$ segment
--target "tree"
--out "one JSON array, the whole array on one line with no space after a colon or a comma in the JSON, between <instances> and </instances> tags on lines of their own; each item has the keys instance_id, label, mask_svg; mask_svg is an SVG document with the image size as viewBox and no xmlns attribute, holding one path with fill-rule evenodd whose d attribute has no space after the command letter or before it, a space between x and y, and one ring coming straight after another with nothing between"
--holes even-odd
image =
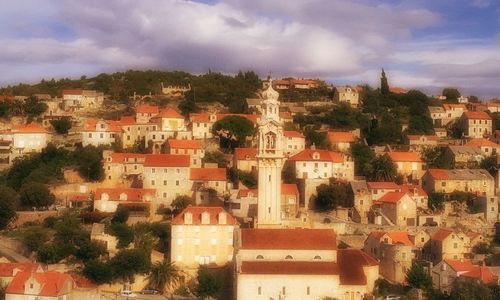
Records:
<instances>
[{"instance_id":1,"label":"tree","mask_svg":"<svg viewBox=\"0 0 500 300\"><path fill-rule=\"evenodd\" d=\"M493 249L492 248L487 242L480 242L473 247L472 252L476 254L491 254Z\"/></svg>"},{"instance_id":2,"label":"tree","mask_svg":"<svg viewBox=\"0 0 500 300\"><path fill-rule=\"evenodd\" d=\"M397 173L396 167L388 155L379 156L373 160L372 165L372 172L369 178L374 181L394 181L396 177Z\"/></svg>"},{"instance_id":3,"label":"tree","mask_svg":"<svg viewBox=\"0 0 500 300\"><path fill-rule=\"evenodd\" d=\"M372 162L375 158L375 154L370 147L362 143L356 143L351 146L351 152L354 159L355 164L355 174L368 177L372 172Z\"/></svg>"},{"instance_id":4,"label":"tree","mask_svg":"<svg viewBox=\"0 0 500 300\"><path fill-rule=\"evenodd\" d=\"M495 299L495 298L490 289L484 285L471 280L463 280L457 279L453 284L452 289L450 294L450 298L456 300L491 300Z\"/></svg>"},{"instance_id":5,"label":"tree","mask_svg":"<svg viewBox=\"0 0 500 300\"><path fill-rule=\"evenodd\" d=\"M104 171L102 158L102 154L100 150L93 146L89 145L82 148L78 148L74 153L74 160L78 167L79 174L86 179L92 181L101 181L104 177Z\"/></svg>"},{"instance_id":6,"label":"tree","mask_svg":"<svg viewBox=\"0 0 500 300\"><path fill-rule=\"evenodd\" d=\"M411 267L408 271L406 275L406 279L409 286L419 289L428 290L432 288L432 279L421 265L415 262L414 262Z\"/></svg>"},{"instance_id":7,"label":"tree","mask_svg":"<svg viewBox=\"0 0 500 300\"><path fill-rule=\"evenodd\" d=\"M28 117L29 121L39 116L44 113L47 109L48 108L46 104L40 101L35 97L34 96L30 96L24 101L23 106L23 110L24 114Z\"/></svg>"},{"instance_id":8,"label":"tree","mask_svg":"<svg viewBox=\"0 0 500 300\"><path fill-rule=\"evenodd\" d=\"M54 129L58 134L67 134L69 130L70 128L71 130L72 125L71 121L69 117L63 117L63 118L56 120L51 120L50 122Z\"/></svg>"},{"instance_id":9,"label":"tree","mask_svg":"<svg viewBox=\"0 0 500 300\"><path fill-rule=\"evenodd\" d=\"M425 115L419 115L411 114L410 117L409 124L407 132L409 134L419 134L429 135L434 134L433 124L433 120L429 117Z\"/></svg>"},{"instance_id":10,"label":"tree","mask_svg":"<svg viewBox=\"0 0 500 300\"><path fill-rule=\"evenodd\" d=\"M251 172L244 171L242 170L238 170L237 173L239 181L245 186L250 189L255 188L256 188L258 184L258 180L256 176Z\"/></svg>"},{"instance_id":11,"label":"tree","mask_svg":"<svg viewBox=\"0 0 500 300\"><path fill-rule=\"evenodd\" d=\"M225 156L222 152L218 151L213 151L211 152L206 152L204 157L203 160L206 163L217 163L218 167L221 168L226 168L229 163Z\"/></svg>"},{"instance_id":12,"label":"tree","mask_svg":"<svg viewBox=\"0 0 500 300\"><path fill-rule=\"evenodd\" d=\"M292 184L296 183L296 175L295 168L293 162L288 162L287 164L286 162L282 171L282 176L284 183Z\"/></svg>"},{"instance_id":13,"label":"tree","mask_svg":"<svg viewBox=\"0 0 500 300\"><path fill-rule=\"evenodd\" d=\"M124 281L132 281L135 274L144 274L148 272L150 268L150 259L149 254L139 249L125 249L118 252L109 262L112 268L113 272L115 278L120 279Z\"/></svg>"},{"instance_id":14,"label":"tree","mask_svg":"<svg viewBox=\"0 0 500 300\"><path fill-rule=\"evenodd\" d=\"M227 116L214 123L212 131L213 133L221 138L221 145L223 145L227 148L232 149L238 146L243 146L245 142L247 137L253 134L254 130L254 125L251 121L246 118L239 116Z\"/></svg>"},{"instance_id":15,"label":"tree","mask_svg":"<svg viewBox=\"0 0 500 300\"><path fill-rule=\"evenodd\" d=\"M442 92L442 95L446 97L447 100L456 101L461 95L457 88L444 88Z\"/></svg>"},{"instance_id":16,"label":"tree","mask_svg":"<svg viewBox=\"0 0 500 300\"><path fill-rule=\"evenodd\" d=\"M309 145L313 145L317 148L322 149L329 149L330 147L330 143L327 137L327 133L325 132L319 132L308 126L304 133L306 140L307 141Z\"/></svg>"},{"instance_id":17,"label":"tree","mask_svg":"<svg viewBox=\"0 0 500 300\"><path fill-rule=\"evenodd\" d=\"M22 241L23 243L29 251L34 252L32 251L37 251L42 245L48 241L48 233L46 229L38 227L32 227L27 230L24 231L22 235Z\"/></svg>"},{"instance_id":18,"label":"tree","mask_svg":"<svg viewBox=\"0 0 500 300\"><path fill-rule=\"evenodd\" d=\"M171 205L173 209L173 214L176 215L180 213L183 210L190 205L194 204L192 198L188 196L184 195L179 195L181 196L178 196L173 200Z\"/></svg>"},{"instance_id":19,"label":"tree","mask_svg":"<svg viewBox=\"0 0 500 300\"><path fill-rule=\"evenodd\" d=\"M186 116L191 113L198 112L199 110L199 108L194 101L195 100L184 100L179 103L178 107L181 112L182 115Z\"/></svg>"},{"instance_id":20,"label":"tree","mask_svg":"<svg viewBox=\"0 0 500 300\"><path fill-rule=\"evenodd\" d=\"M149 285L159 291L164 292L168 289L173 287L181 282L183 278L183 274L181 270L172 262L167 261L166 259L161 262L157 262L152 266L151 271L147 278Z\"/></svg>"},{"instance_id":21,"label":"tree","mask_svg":"<svg viewBox=\"0 0 500 300\"><path fill-rule=\"evenodd\" d=\"M113 223L126 223L129 217L129 211L126 207L119 205L114 213L112 218L111 221Z\"/></svg>"},{"instance_id":22,"label":"tree","mask_svg":"<svg viewBox=\"0 0 500 300\"><path fill-rule=\"evenodd\" d=\"M473 103L480 103L480 101L478 97L473 95L470 95L468 98L468 102Z\"/></svg>"},{"instance_id":23,"label":"tree","mask_svg":"<svg viewBox=\"0 0 500 300\"><path fill-rule=\"evenodd\" d=\"M134 233L132 229L125 224L123 223L113 223L108 226L107 231L118 238L118 242L117 247L120 248L124 248L128 246L134 239Z\"/></svg>"},{"instance_id":24,"label":"tree","mask_svg":"<svg viewBox=\"0 0 500 300\"><path fill-rule=\"evenodd\" d=\"M97 284L101 284L112 283L113 279L113 271L111 266L109 263L96 260L91 260L85 264L82 272L85 277L89 279L93 282Z\"/></svg>"},{"instance_id":25,"label":"tree","mask_svg":"<svg viewBox=\"0 0 500 300\"><path fill-rule=\"evenodd\" d=\"M435 210L439 210L443 209L445 200L444 198L444 194L442 193L438 193L434 192L429 195L428 204L429 208L431 208Z\"/></svg>"},{"instance_id":26,"label":"tree","mask_svg":"<svg viewBox=\"0 0 500 300\"><path fill-rule=\"evenodd\" d=\"M36 207L37 208L47 207L51 205L55 202L55 196L53 195L45 184L36 182L27 182L21 186L20 191L20 197L21 205L26 208Z\"/></svg>"},{"instance_id":27,"label":"tree","mask_svg":"<svg viewBox=\"0 0 500 300\"><path fill-rule=\"evenodd\" d=\"M217 298L218 294L221 292L223 285L223 279L221 275L215 270L210 270L206 267L200 267L197 274L198 284L196 291L197 296L203 299L209 297Z\"/></svg>"},{"instance_id":28,"label":"tree","mask_svg":"<svg viewBox=\"0 0 500 300\"><path fill-rule=\"evenodd\" d=\"M449 169L453 169L454 167L453 162L450 157L446 155L444 149L439 147L435 147L433 148L428 148L423 151L422 156L422 157L426 164L428 168Z\"/></svg>"},{"instance_id":29,"label":"tree","mask_svg":"<svg viewBox=\"0 0 500 300\"><path fill-rule=\"evenodd\" d=\"M385 73L384 69L382 69L381 76L381 84L380 91L382 95L387 95L391 92L390 91L387 78Z\"/></svg>"},{"instance_id":30,"label":"tree","mask_svg":"<svg viewBox=\"0 0 500 300\"><path fill-rule=\"evenodd\" d=\"M11 221L11 220L15 218L16 214L16 210L19 203L19 196L16 191L9 187L0 184L0 229L4 229Z\"/></svg>"},{"instance_id":31,"label":"tree","mask_svg":"<svg viewBox=\"0 0 500 300\"><path fill-rule=\"evenodd\" d=\"M350 206L349 200L348 189L347 185L343 184L335 184L331 185L321 184L316 188L317 194L314 202L315 208L320 211L327 211L335 209L339 206Z\"/></svg>"},{"instance_id":32,"label":"tree","mask_svg":"<svg viewBox=\"0 0 500 300\"><path fill-rule=\"evenodd\" d=\"M86 242L79 246L79 248L77 249L75 254L76 258L84 262L91 260L95 260L104 255L107 253L106 246L103 242L99 241L91 240L87 240Z\"/></svg>"},{"instance_id":33,"label":"tree","mask_svg":"<svg viewBox=\"0 0 500 300\"><path fill-rule=\"evenodd\" d=\"M495 156L490 156L485 158L481 161L480 166L481 168L486 170L495 178L498 173L498 168L497 157Z\"/></svg>"},{"instance_id":34,"label":"tree","mask_svg":"<svg viewBox=\"0 0 500 300\"><path fill-rule=\"evenodd\" d=\"M58 263L62 258L59 251L57 246L49 243L50 244L45 244L40 247L37 251L37 255L36 256L38 261L43 263L50 264Z\"/></svg>"}]
</instances>

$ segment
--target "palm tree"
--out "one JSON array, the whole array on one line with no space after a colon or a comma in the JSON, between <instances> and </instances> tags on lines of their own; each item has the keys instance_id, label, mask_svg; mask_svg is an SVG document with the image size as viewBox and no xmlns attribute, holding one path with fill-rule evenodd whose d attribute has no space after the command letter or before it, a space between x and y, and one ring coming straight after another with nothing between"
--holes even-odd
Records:
<instances>
[{"instance_id":1,"label":"palm tree","mask_svg":"<svg viewBox=\"0 0 500 300\"><path fill-rule=\"evenodd\" d=\"M174 263L167 260L160 262L156 262L151 269L151 271L147 278L150 286L162 292L163 292L181 282L183 278L183 273Z\"/></svg>"},{"instance_id":2,"label":"palm tree","mask_svg":"<svg viewBox=\"0 0 500 300\"><path fill-rule=\"evenodd\" d=\"M371 180L380 181L394 181L396 177L397 173L396 167L392 161L387 154L386 155L380 156L373 160L372 165L373 170L372 171L372 176Z\"/></svg>"}]
</instances>

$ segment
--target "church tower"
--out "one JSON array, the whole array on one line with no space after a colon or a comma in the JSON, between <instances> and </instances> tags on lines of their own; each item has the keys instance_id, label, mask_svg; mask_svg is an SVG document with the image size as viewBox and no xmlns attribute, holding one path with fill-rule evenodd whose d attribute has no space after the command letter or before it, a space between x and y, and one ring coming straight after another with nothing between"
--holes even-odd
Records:
<instances>
[{"instance_id":1,"label":"church tower","mask_svg":"<svg viewBox=\"0 0 500 300\"><path fill-rule=\"evenodd\" d=\"M282 123L279 116L279 110L280 102L278 101L279 93L273 89L271 79L268 88L262 92L261 108L262 116L258 123L258 148L257 152L258 170L258 214L256 227L261 228L276 228L281 227L281 173L284 161L284 153L283 149L284 145Z\"/></svg>"}]
</instances>

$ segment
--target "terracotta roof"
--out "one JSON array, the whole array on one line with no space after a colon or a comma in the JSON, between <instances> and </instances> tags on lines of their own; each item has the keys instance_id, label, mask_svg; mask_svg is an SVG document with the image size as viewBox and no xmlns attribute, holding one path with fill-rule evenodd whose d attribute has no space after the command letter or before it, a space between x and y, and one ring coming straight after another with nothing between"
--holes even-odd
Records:
<instances>
[{"instance_id":1,"label":"terracotta roof","mask_svg":"<svg viewBox=\"0 0 500 300\"><path fill-rule=\"evenodd\" d=\"M373 236L375 239L379 240L385 235L386 235L391 238L392 242L391 244L400 244L410 246L414 245L413 244L409 238L409 235L407 231L372 231L369 236Z\"/></svg>"},{"instance_id":2,"label":"terracotta roof","mask_svg":"<svg viewBox=\"0 0 500 300\"><path fill-rule=\"evenodd\" d=\"M133 158L142 159L146 159L144 158L148 155L144 154L134 153L120 153L116 152L111 154L111 158L113 163L122 163L126 162L127 159L135 159Z\"/></svg>"},{"instance_id":3,"label":"terracotta roof","mask_svg":"<svg viewBox=\"0 0 500 300\"><path fill-rule=\"evenodd\" d=\"M90 289L99 287L98 286L98 285L94 283L90 280L82 275L79 274L74 271L69 271L71 272L66 272L66 274L70 275L73 280L78 288L90 288Z\"/></svg>"},{"instance_id":4,"label":"terracotta roof","mask_svg":"<svg viewBox=\"0 0 500 300\"><path fill-rule=\"evenodd\" d=\"M190 167L190 155L184 155L162 154L150 154L145 157L144 167Z\"/></svg>"},{"instance_id":5,"label":"terracotta roof","mask_svg":"<svg viewBox=\"0 0 500 300\"><path fill-rule=\"evenodd\" d=\"M245 229L241 229L241 249L272 249L295 250L332 250L336 249L336 236L333 230L329 229Z\"/></svg>"},{"instance_id":6,"label":"terracotta roof","mask_svg":"<svg viewBox=\"0 0 500 300\"><path fill-rule=\"evenodd\" d=\"M388 203L392 203L394 204L399 202L406 194L406 192L389 192L385 194L375 202Z\"/></svg>"},{"instance_id":7,"label":"terracotta roof","mask_svg":"<svg viewBox=\"0 0 500 300\"><path fill-rule=\"evenodd\" d=\"M190 171L190 180L201 181L226 181L227 179L227 172L226 168L191 168Z\"/></svg>"},{"instance_id":8,"label":"terracotta roof","mask_svg":"<svg viewBox=\"0 0 500 300\"><path fill-rule=\"evenodd\" d=\"M283 131L284 137L291 137L300 138L304 138L303 134L301 132L295 131Z\"/></svg>"},{"instance_id":9,"label":"terracotta roof","mask_svg":"<svg viewBox=\"0 0 500 300\"><path fill-rule=\"evenodd\" d=\"M64 95L83 95L83 90L79 89L69 89L67 90L63 90L62 93Z\"/></svg>"},{"instance_id":10,"label":"terracotta roof","mask_svg":"<svg viewBox=\"0 0 500 300\"><path fill-rule=\"evenodd\" d=\"M449 179L448 172L447 170L441 169L428 169L428 171L429 175L433 177L434 179L443 180Z\"/></svg>"},{"instance_id":11,"label":"terracotta roof","mask_svg":"<svg viewBox=\"0 0 500 300\"><path fill-rule=\"evenodd\" d=\"M32 276L34 276L34 279L41 285L40 292L36 295L50 297L55 297L61 295L65 284L68 280L72 282L71 276L67 274L62 273L53 271L39 273L23 272L18 272L7 287L6 292L8 294L24 294L24 286L27 280Z\"/></svg>"},{"instance_id":12,"label":"terracotta roof","mask_svg":"<svg viewBox=\"0 0 500 300\"><path fill-rule=\"evenodd\" d=\"M433 240L443 241L444 240L451 234L454 232L452 230L447 229L441 228L430 238Z\"/></svg>"},{"instance_id":13,"label":"terracotta roof","mask_svg":"<svg viewBox=\"0 0 500 300\"><path fill-rule=\"evenodd\" d=\"M141 113L158 114L159 112L159 107L155 105L143 104L136 106L136 113Z\"/></svg>"},{"instance_id":14,"label":"terracotta roof","mask_svg":"<svg viewBox=\"0 0 500 300\"><path fill-rule=\"evenodd\" d=\"M37 263L33 263L29 262L30 263L0 263L0 277L13 277L14 275L14 271L17 270L21 271L32 272L36 270L39 266Z\"/></svg>"},{"instance_id":15,"label":"terracotta roof","mask_svg":"<svg viewBox=\"0 0 500 300\"><path fill-rule=\"evenodd\" d=\"M93 132L98 131L98 128L96 128L98 122L102 122L106 124L108 128L107 128L106 132L121 132L121 125L120 121L108 120L100 120L92 118L88 118L85 122L85 123L83 131L88 132Z\"/></svg>"},{"instance_id":16,"label":"terracotta roof","mask_svg":"<svg viewBox=\"0 0 500 300\"><path fill-rule=\"evenodd\" d=\"M300 152L289 158L290 161L328 161L336 163L340 163L344 161L344 157L342 153L338 152L334 152L326 150L321 150L305 149ZM316 159L313 158L315 154L315 153L319 154L318 158Z\"/></svg>"},{"instance_id":17,"label":"terracotta roof","mask_svg":"<svg viewBox=\"0 0 500 300\"><path fill-rule=\"evenodd\" d=\"M491 120L491 118L488 113L484 112L480 112L474 111L475 112L470 111L466 111L468 112L464 112L463 115L468 119L478 119Z\"/></svg>"},{"instance_id":18,"label":"terracotta roof","mask_svg":"<svg viewBox=\"0 0 500 300\"><path fill-rule=\"evenodd\" d=\"M281 188L281 194L284 195L298 195L299 193L298 189L296 184L288 184L282 183Z\"/></svg>"},{"instance_id":19,"label":"terracotta roof","mask_svg":"<svg viewBox=\"0 0 500 300\"><path fill-rule=\"evenodd\" d=\"M182 115L172 108L169 107L161 110L160 111L156 117L165 118L184 119L184 118Z\"/></svg>"},{"instance_id":20,"label":"terracotta roof","mask_svg":"<svg viewBox=\"0 0 500 300\"><path fill-rule=\"evenodd\" d=\"M481 234L476 232L471 232L467 233L467 235L471 241L476 238L481 236Z\"/></svg>"},{"instance_id":21,"label":"terracotta roof","mask_svg":"<svg viewBox=\"0 0 500 300\"><path fill-rule=\"evenodd\" d=\"M220 207L211 207L193 206L189 206L186 208L172 219L171 224L174 225L184 225L184 216L187 212L192 214L192 225L201 225L201 216L203 212L208 212L210 216L210 224L206 225L218 225L218 214L222 212L226 213L226 225L233 225L237 224L237 222L232 215L227 212L224 208Z\"/></svg>"},{"instance_id":22,"label":"terracotta roof","mask_svg":"<svg viewBox=\"0 0 500 300\"><path fill-rule=\"evenodd\" d=\"M393 162L422 162L421 158L417 152L406 152L392 151L387 153Z\"/></svg>"},{"instance_id":23,"label":"terracotta roof","mask_svg":"<svg viewBox=\"0 0 500 300\"><path fill-rule=\"evenodd\" d=\"M172 139L168 139L167 141L168 145L170 148L187 149L202 149L202 145L200 140L184 140Z\"/></svg>"},{"instance_id":24,"label":"terracotta roof","mask_svg":"<svg viewBox=\"0 0 500 300\"><path fill-rule=\"evenodd\" d=\"M448 264L454 271L459 272L465 272L472 271L475 267L470 260L466 259L462 260L446 259L444 259L444 262Z\"/></svg>"},{"instance_id":25,"label":"terracotta roof","mask_svg":"<svg viewBox=\"0 0 500 300\"><path fill-rule=\"evenodd\" d=\"M148 194L154 197L156 193L156 189L129 188L97 188L95 192L95 199L100 201L102 194L106 193L109 197L109 201L143 201L143 197ZM127 197L126 200L120 200L120 195L124 193Z\"/></svg>"},{"instance_id":26,"label":"terracotta roof","mask_svg":"<svg viewBox=\"0 0 500 300\"><path fill-rule=\"evenodd\" d=\"M375 189L391 189L398 190L401 188L396 183L392 182L367 182L367 185L370 190Z\"/></svg>"},{"instance_id":27,"label":"terracotta roof","mask_svg":"<svg viewBox=\"0 0 500 300\"><path fill-rule=\"evenodd\" d=\"M210 117L211 113L192 113L188 115L191 122L204 123L209 123L210 121Z\"/></svg>"},{"instance_id":28,"label":"terracotta roof","mask_svg":"<svg viewBox=\"0 0 500 300\"><path fill-rule=\"evenodd\" d=\"M12 131L14 133L47 133L47 132L42 126L35 123L32 123L28 124L16 126L13 126Z\"/></svg>"},{"instance_id":29,"label":"terracotta roof","mask_svg":"<svg viewBox=\"0 0 500 300\"><path fill-rule=\"evenodd\" d=\"M363 267L374 266L378 266L378 262L373 258L368 255L361 250L357 249L339 249L337 252L337 260L340 270L340 285L367 285L367 279Z\"/></svg>"},{"instance_id":30,"label":"terracotta roof","mask_svg":"<svg viewBox=\"0 0 500 300\"><path fill-rule=\"evenodd\" d=\"M485 266L475 266L473 269L461 275L462 276L468 278L480 280L482 283L487 284L491 283L494 281L494 277L495 277L491 270L487 267Z\"/></svg>"},{"instance_id":31,"label":"terracotta roof","mask_svg":"<svg viewBox=\"0 0 500 300\"><path fill-rule=\"evenodd\" d=\"M471 139L465 146L469 146L488 147L493 147L497 148L500 147L500 145L491 141L487 139L479 138L475 139Z\"/></svg>"},{"instance_id":32,"label":"terracotta roof","mask_svg":"<svg viewBox=\"0 0 500 300\"><path fill-rule=\"evenodd\" d=\"M352 132L351 132L331 131L329 132L328 133L328 138L330 142L334 143L345 142L343 143L349 142L347 143L355 142L356 138Z\"/></svg>"},{"instance_id":33,"label":"terracotta roof","mask_svg":"<svg viewBox=\"0 0 500 300\"><path fill-rule=\"evenodd\" d=\"M408 90L400 87L390 87L389 90L391 93L398 94L403 94L408 92Z\"/></svg>"},{"instance_id":34,"label":"terracotta roof","mask_svg":"<svg viewBox=\"0 0 500 300\"><path fill-rule=\"evenodd\" d=\"M339 275L340 271L336 262L324 262L302 261L243 261L241 264L241 274L275 274L298 275Z\"/></svg>"},{"instance_id":35,"label":"terracotta roof","mask_svg":"<svg viewBox=\"0 0 500 300\"><path fill-rule=\"evenodd\" d=\"M255 148L235 148L234 151L234 156L236 159L237 160L247 160L247 157L249 157L249 159L254 160L256 159L257 151L257 149Z\"/></svg>"},{"instance_id":36,"label":"terracotta roof","mask_svg":"<svg viewBox=\"0 0 500 300\"><path fill-rule=\"evenodd\" d=\"M493 180L493 177L486 170L482 169L454 169L450 170L440 169L430 169L426 172L428 172L430 176L437 180Z\"/></svg>"},{"instance_id":37,"label":"terracotta roof","mask_svg":"<svg viewBox=\"0 0 500 300\"><path fill-rule=\"evenodd\" d=\"M422 187L418 185L413 185L407 184L409 185L400 185L401 191L410 194L410 196L414 196L416 195L420 196L427 197L428 195Z\"/></svg>"}]
</instances>

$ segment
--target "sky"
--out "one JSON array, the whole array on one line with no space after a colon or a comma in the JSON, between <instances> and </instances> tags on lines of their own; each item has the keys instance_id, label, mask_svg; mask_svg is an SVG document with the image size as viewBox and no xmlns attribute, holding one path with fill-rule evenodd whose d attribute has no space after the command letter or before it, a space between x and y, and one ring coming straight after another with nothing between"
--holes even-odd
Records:
<instances>
[{"instance_id":1,"label":"sky","mask_svg":"<svg viewBox=\"0 0 500 300\"><path fill-rule=\"evenodd\" d=\"M91 76L104 72L122 71L129 69L178 69L199 74L211 70L231 74L244 70L254 70L264 77L270 73L275 77L287 76L320 78L334 84L349 84L366 83L378 86L381 67L385 69L391 86L421 89L429 93L439 93L443 87L458 87L464 95L477 95L484 99L500 96L500 0L236 0L215 0L195 1L173 0L1 0L0 8L0 86L22 82L32 83L51 78Z\"/></svg>"}]
</instances>

